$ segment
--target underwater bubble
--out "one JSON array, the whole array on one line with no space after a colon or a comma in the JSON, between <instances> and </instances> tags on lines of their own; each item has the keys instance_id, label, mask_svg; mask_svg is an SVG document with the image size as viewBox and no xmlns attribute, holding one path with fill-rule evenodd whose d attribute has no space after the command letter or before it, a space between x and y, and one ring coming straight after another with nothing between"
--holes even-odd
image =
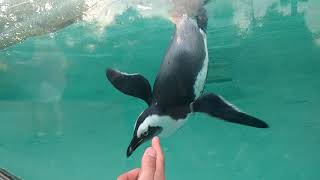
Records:
<instances>
[{"instance_id":1,"label":"underwater bubble","mask_svg":"<svg viewBox=\"0 0 320 180\"><path fill-rule=\"evenodd\" d=\"M75 42L72 38L68 38L65 42L68 47L74 47L75 46Z\"/></svg>"},{"instance_id":2,"label":"underwater bubble","mask_svg":"<svg viewBox=\"0 0 320 180\"><path fill-rule=\"evenodd\" d=\"M6 5L2 5L1 7L1 11L4 12L7 10L7 6Z\"/></svg>"},{"instance_id":3,"label":"underwater bubble","mask_svg":"<svg viewBox=\"0 0 320 180\"><path fill-rule=\"evenodd\" d=\"M96 45L92 44L89 44L86 46L86 50L90 52L94 52L96 48Z\"/></svg>"},{"instance_id":4,"label":"underwater bubble","mask_svg":"<svg viewBox=\"0 0 320 180\"><path fill-rule=\"evenodd\" d=\"M51 10L52 8L52 6L48 1L45 5L45 9L47 10Z\"/></svg>"},{"instance_id":5,"label":"underwater bubble","mask_svg":"<svg viewBox=\"0 0 320 180\"><path fill-rule=\"evenodd\" d=\"M150 6L146 6L138 4L137 7L137 9L142 10L152 10L152 7Z\"/></svg>"},{"instance_id":6,"label":"underwater bubble","mask_svg":"<svg viewBox=\"0 0 320 180\"><path fill-rule=\"evenodd\" d=\"M135 17L131 16L129 18L130 23L131 21L132 23L135 19Z\"/></svg>"},{"instance_id":7,"label":"underwater bubble","mask_svg":"<svg viewBox=\"0 0 320 180\"><path fill-rule=\"evenodd\" d=\"M55 37L55 33L49 33L49 37L53 39Z\"/></svg>"}]
</instances>

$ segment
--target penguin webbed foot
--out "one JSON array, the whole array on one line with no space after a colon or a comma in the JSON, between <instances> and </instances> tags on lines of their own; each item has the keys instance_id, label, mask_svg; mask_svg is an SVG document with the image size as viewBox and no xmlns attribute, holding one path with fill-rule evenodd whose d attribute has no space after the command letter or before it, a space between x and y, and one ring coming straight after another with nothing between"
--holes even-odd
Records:
<instances>
[{"instance_id":1,"label":"penguin webbed foot","mask_svg":"<svg viewBox=\"0 0 320 180\"><path fill-rule=\"evenodd\" d=\"M225 100L221 97L212 93L204 95L202 95L191 104L191 110L194 112L198 112L205 113L211 116L230 122L249 126L259 128L269 128L268 124L261 120L251 116L241 111L233 105Z\"/></svg>"}]
</instances>

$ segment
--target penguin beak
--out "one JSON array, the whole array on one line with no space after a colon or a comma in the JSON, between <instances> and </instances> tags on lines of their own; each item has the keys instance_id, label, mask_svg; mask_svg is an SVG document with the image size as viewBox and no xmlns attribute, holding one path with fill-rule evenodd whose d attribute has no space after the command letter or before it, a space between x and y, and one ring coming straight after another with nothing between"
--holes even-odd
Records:
<instances>
[{"instance_id":1,"label":"penguin beak","mask_svg":"<svg viewBox=\"0 0 320 180\"><path fill-rule=\"evenodd\" d=\"M127 157L131 156L131 155L136 149L138 147L143 143L145 142L145 139L143 137L139 138L135 136L134 136L131 141L129 146L127 150Z\"/></svg>"},{"instance_id":2,"label":"penguin beak","mask_svg":"<svg viewBox=\"0 0 320 180\"><path fill-rule=\"evenodd\" d=\"M161 133L162 129L162 127L149 127L149 132L147 136L144 136L138 137L134 135L127 150L127 157L131 156L132 153L142 144L147 141L152 139L155 136Z\"/></svg>"}]
</instances>

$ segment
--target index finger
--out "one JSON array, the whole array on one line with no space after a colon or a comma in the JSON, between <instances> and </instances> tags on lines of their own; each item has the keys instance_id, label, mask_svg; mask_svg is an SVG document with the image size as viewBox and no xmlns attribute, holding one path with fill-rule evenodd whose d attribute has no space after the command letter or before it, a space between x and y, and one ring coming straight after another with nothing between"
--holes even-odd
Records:
<instances>
[{"instance_id":1,"label":"index finger","mask_svg":"<svg viewBox=\"0 0 320 180\"><path fill-rule=\"evenodd\" d=\"M156 170L154 178L154 180L164 180L165 178L165 163L163 151L162 151L159 138L158 137L154 137L152 140L152 147L156 150L157 154L156 165Z\"/></svg>"}]
</instances>

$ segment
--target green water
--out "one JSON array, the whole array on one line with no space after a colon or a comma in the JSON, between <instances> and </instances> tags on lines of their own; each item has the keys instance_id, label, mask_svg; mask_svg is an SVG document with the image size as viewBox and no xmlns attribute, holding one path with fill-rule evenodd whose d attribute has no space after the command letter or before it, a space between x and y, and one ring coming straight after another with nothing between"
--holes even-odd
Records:
<instances>
[{"instance_id":1,"label":"green water","mask_svg":"<svg viewBox=\"0 0 320 180\"><path fill-rule=\"evenodd\" d=\"M319 170L320 128L319 112L320 100L320 59L319 28L320 16L309 15L312 8L320 8L319 1L276 1L269 3L255 2L256 11L251 11L249 7L252 1L221 1L210 3L207 8L209 13L208 42L210 61L209 77L205 91L218 93L245 111L266 121L271 127L267 129L256 129L227 123L199 114L192 116L182 129L169 138L161 139L166 158L166 171L167 179L271 180L283 179L300 180L320 180ZM112 67L128 72L141 72L152 84L175 28L171 23L161 18L141 18L133 11L129 10L120 16L98 36L88 24L79 22L52 34L32 38L0 52L0 167L5 168L26 180L114 179L123 172L139 166L142 153L147 144L141 147L127 160L125 152L131 138L135 119L146 106L142 101L124 95L115 90L107 81L104 74L107 67ZM239 12L244 8L249 9L243 11L247 18L241 19ZM266 10L262 16L259 7Z\"/></svg>"}]
</instances>

